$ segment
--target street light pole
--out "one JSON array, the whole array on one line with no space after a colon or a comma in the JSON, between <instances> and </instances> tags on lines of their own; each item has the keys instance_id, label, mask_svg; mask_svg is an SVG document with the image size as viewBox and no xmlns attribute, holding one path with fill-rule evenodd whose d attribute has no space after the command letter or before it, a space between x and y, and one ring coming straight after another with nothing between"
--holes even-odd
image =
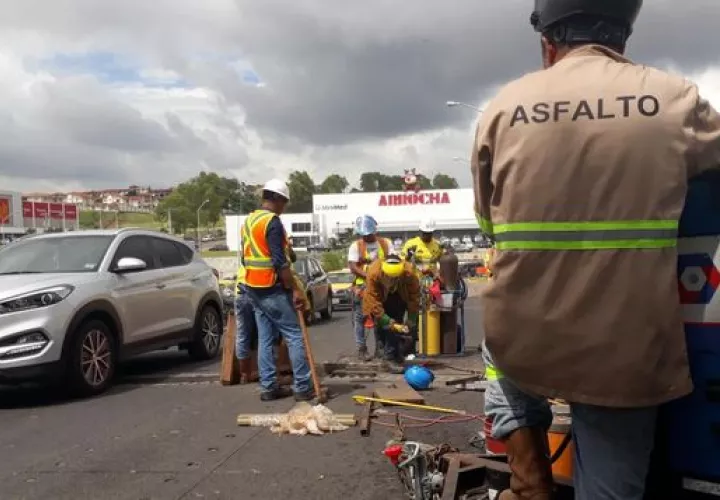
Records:
<instances>
[{"instance_id":1,"label":"street light pole","mask_svg":"<svg viewBox=\"0 0 720 500\"><path fill-rule=\"evenodd\" d=\"M197 239L196 243L197 247L197 251L199 252L201 247L200 244L200 213L203 207L208 203L209 203L209 199L206 199L198 208L196 213L197 215L196 237Z\"/></svg>"},{"instance_id":2,"label":"street light pole","mask_svg":"<svg viewBox=\"0 0 720 500\"><path fill-rule=\"evenodd\" d=\"M480 113L484 112L483 111L482 109L476 106L462 102L456 101L447 101L446 104L447 107L465 107L476 111Z\"/></svg>"}]
</instances>

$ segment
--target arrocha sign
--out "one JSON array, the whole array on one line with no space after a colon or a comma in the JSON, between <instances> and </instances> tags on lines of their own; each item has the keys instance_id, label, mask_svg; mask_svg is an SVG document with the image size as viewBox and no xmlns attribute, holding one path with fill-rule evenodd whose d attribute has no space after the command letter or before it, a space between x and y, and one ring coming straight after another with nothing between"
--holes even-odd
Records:
<instances>
[{"instance_id":1,"label":"arrocha sign","mask_svg":"<svg viewBox=\"0 0 720 500\"><path fill-rule=\"evenodd\" d=\"M407 192L400 194L382 194L379 199L378 206L397 206L420 205L438 205L451 203L449 192L421 192L417 193L413 192Z\"/></svg>"}]
</instances>

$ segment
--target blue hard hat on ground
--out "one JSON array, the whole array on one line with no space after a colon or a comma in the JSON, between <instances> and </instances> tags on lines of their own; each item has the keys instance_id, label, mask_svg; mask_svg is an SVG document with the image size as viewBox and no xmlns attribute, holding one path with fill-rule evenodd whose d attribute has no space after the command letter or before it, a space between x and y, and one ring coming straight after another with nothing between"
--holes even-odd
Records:
<instances>
[{"instance_id":1,"label":"blue hard hat on ground","mask_svg":"<svg viewBox=\"0 0 720 500\"><path fill-rule=\"evenodd\" d=\"M363 236L367 236L373 234L377 231L377 222L372 216L368 215L364 215L356 218L355 230L358 235Z\"/></svg>"},{"instance_id":2,"label":"blue hard hat on ground","mask_svg":"<svg viewBox=\"0 0 720 500\"><path fill-rule=\"evenodd\" d=\"M404 377L409 386L416 390L424 390L428 389L434 380L434 374L427 367L414 365L406 369L404 373Z\"/></svg>"}]
</instances>

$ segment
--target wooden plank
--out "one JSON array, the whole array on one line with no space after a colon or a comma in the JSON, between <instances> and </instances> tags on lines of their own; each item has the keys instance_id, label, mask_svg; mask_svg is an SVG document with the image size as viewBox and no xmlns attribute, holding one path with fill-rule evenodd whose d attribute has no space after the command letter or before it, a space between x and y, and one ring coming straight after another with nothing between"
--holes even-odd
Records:
<instances>
[{"instance_id":1,"label":"wooden plank","mask_svg":"<svg viewBox=\"0 0 720 500\"><path fill-rule=\"evenodd\" d=\"M375 404L372 400L366 404L359 422L361 436L366 437L370 435L374 405Z\"/></svg>"},{"instance_id":2,"label":"wooden plank","mask_svg":"<svg viewBox=\"0 0 720 500\"><path fill-rule=\"evenodd\" d=\"M235 350L236 328L236 321L234 312L229 312L227 319L227 331L224 336L220 380L222 385L238 385L240 377L239 368L239 363L237 359Z\"/></svg>"},{"instance_id":3,"label":"wooden plank","mask_svg":"<svg viewBox=\"0 0 720 500\"><path fill-rule=\"evenodd\" d=\"M414 390L405 381L395 382L395 387L385 388L377 388L374 392L374 397L381 399L385 399L416 404L424 404L425 402L424 397Z\"/></svg>"}]
</instances>

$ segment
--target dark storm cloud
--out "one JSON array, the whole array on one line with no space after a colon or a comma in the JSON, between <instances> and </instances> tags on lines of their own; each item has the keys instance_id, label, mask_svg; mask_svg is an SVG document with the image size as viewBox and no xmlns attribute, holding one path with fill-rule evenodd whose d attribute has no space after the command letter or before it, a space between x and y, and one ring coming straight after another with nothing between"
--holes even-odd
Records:
<instances>
[{"instance_id":1,"label":"dark storm cloud","mask_svg":"<svg viewBox=\"0 0 720 500\"><path fill-rule=\"evenodd\" d=\"M239 100L248 109L248 123L266 131L292 135L321 146L375 138L385 138L468 122L466 114L442 109L446 99L479 102L492 88L539 66L539 41L529 25L530 0L508 0L501 2L458 0L451 3L422 0L411 2L364 1L360 7L348 2L262 0L237 0L242 15L237 28L237 42L268 87L256 89L242 86L230 72L218 81L227 94ZM685 71L694 71L719 60L714 47L720 46L720 0L663 1L655 0L646 4L632 41L630 55L646 63L664 65L669 62Z\"/></svg>"}]
</instances>

